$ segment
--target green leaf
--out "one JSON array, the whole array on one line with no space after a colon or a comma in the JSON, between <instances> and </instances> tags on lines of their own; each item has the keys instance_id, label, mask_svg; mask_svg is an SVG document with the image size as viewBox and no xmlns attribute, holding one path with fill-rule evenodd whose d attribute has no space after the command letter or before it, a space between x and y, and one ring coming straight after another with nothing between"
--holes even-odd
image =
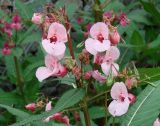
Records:
<instances>
[{"instance_id":1,"label":"green leaf","mask_svg":"<svg viewBox=\"0 0 160 126\"><path fill-rule=\"evenodd\" d=\"M23 99L22 101L21 97L14 93L10 92L8 93L1 90L0 91L0 104L5 104L9 105L16 104L22 104L23 103Z\"/></svg>"},{"instance_id":2,"label":"green leaf","mask_svg":"<svg viewBox=\"0 0 160 126\"><path fill-rule=\"evenodd\" d=\"M41 114L34 116L28 117L28 118L21 121L17 123L12 125L13 126L21 126L37 120L40 120L51 115L64 109L68 107L70 107L77 103L84 97L85 93L86 92L82 89L74 89L70 90L63 95L57 103L53 110L49 111L50 112L45 112Z\"/></svg>"},{"instance_id":3,"label":"green leaf","mask_svg":"<svg viewBox=\"0 0 160 126\"><path fill-rule=\"evenodd\" d=\"M138 68L138 71L140 76L140 80L144 80L145 79L149 81L153 81L151 82L158 80L160 77L160 68L158 67L154 68Z\"/></svg>"},{"instance_id":4,"label":"green leaf","mask_svg":"<svg viewBox=\"0 0 160 126\"><path fill-rule=\"evenodd\" d=\"M7 109L10 113L16 116L21 118L25 118L31 116L29 114L25 112L20 110L6 105L0 104L0 107L3 108Z\"/></svg>"},{"instance_id":5,"label":"green leaf","mask_svg":"<svg viewBox=\"0 0 160 126\"><path fill-rule=\"evenodd\" d=\"M159 48L160 44L160 33L157 38L148 45L150 49L151 48Z\"/></svg>"},{"instance_id":6,"label":"green leaf","mask_svg":"<svg viewBox=\"0 0 160 126\"><path fill-rule=\"evenodd\" d=\"M95 106L89 109L90 117L91 119L95 119L105 117L105 109L106 108L102 107Z\"/></svg>"},{"instance_id":7,"label":"green leaf","mask_svg":"<svg viewBox=\"0 0 160 126\"><path fill-rule=\"evenodd\" d=\"M122 124L122 126L152 126L155 120L160 112L160 99L159 95L160 89L160 81L155 82L154 83L156 86L156 88L149 85L145 88L143 92L137 97L137 99L136 103L132 105L126 115L121 119L123 119Z\"/></svg>"},{"instance_id":8,"label":"green leaf","mask_svg":"<svg viewBox=\"0 0 160 126\"><path fill-rule=\"evenodd\" d=\"M156 5L152 4L154 3L149 2L145 2L141 0L139 0L143 6L146 11L152 15L156 23L160 23L160 19L159 21L160 17L160 12L157 10Z\"/></svg>"},{"instance_id":9,"label":"green leaf","mask_svg":"<svg viewBox=\"0 0 160 126\"><path fill-rule=\"evenodd\" d=\"M141 35L138 31L134 31L131 37L130 44L131 42L131 44L136 46L135 50L137 50L142 49L140 48L144 46L144 40Z\"/></svg>"}]
</instances>

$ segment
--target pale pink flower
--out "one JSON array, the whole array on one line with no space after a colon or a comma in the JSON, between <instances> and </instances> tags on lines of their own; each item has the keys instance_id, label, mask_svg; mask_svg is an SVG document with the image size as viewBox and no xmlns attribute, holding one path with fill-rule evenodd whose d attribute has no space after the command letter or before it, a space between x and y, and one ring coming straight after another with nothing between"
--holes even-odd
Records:
<instances>
[{"instance_id":1,"label":"pale pink flower","mask_svg":"<svg viewBox=\"0 0 160 126\"><path fill-rule=\"evenodd\" d=\"M110 41L113 45L117 45L120 41L120 36L117 30L115 31L109 35L109 39Z\"/></svg>"},{"instance_id":2,"label":"pale pink flower","mask_svg":"<svg viewBox=\"0 0 160 126\"><path fill-rule=\"evenodd\" d=\"M59 59L63 58L65 51L66 47L64 43L67 42L67 32L64 26L63 25L56 22L55 22L51 24L49 28L48 33L47 39L45 39L42 41L42 45L44 49L47 53L56 57Z\"/></svg>"},{"instance_id":3,"label":"pale pink flower","mask_svg":"<svg viewBox=\"0 0 160 126\"><path fill-rule=\"evenodd\" d=\"M110 47L110 41L108 40L108 36L109 30L108 32L108 27L105 23L101 22L99 22L95 24L91 27L90 32L90 36L93 38L88 38L85 42L85 47L87 51L93 55L95 55L99 52L103 52L109 49Z\"/></svg>"},{"instance_id":4,"label":"pale pink flower","mask_svg":"<svg viewBox=\"0 0 160 126\"><path fill-rule=\"evenodd\" d=\"M48 111L52 109L52 102L50 100L46 105L45 111Z\"/></svg>"},{"instance_id":5,"label":"pale pink flower","mask_svg":"<svg viewBox=\"0 0 160 126\"><path fill-rule=\"evenodd\" d=\"M102 70L104 74L108 76L111 72L112 74L112 76L117 76L118 74L119 69L119 65L116 63L113 62L115 61L119 58L120 54L120 53L117 47L113 46L112 45L108 51L106 51L105 57L104 55L103 63L101 65Z\"/></svg>"},{"instance_id":6,"label":"pale pink flower","mask_svg":"<svg viewBox=\"0 0 160 126\"><path fill-rule=\"evenodd\" d=\"M40 25L43 21L43 17L42 13L34 13L32 17L32 22L38 25Z\"/></svg>"},{"instance_id":7,"label":"pale pink flower","mask_svg":"<svg viewBox=\"0 0 160 126\"><path fill-rule=\"evenodd\" d=\"M153 126L160 126L160 119L158 117L154 122Z\"/></svg>"},{"instance_id":8,"label":"pale pink flower","mask_svg":"<svg viewBox=\"0 0 160 126\"><path fill-rule=\"evenodd\" d=\"M40 82L47 78L51 76L62 76L62 77L66 75L66 73L67 73L65 68L63 68L65 67L61 65L56 58L51 55L46 55L45 58L45 66L41 67L38 68L36 72L36 76Z\"/></svg>"},{"instance_id":9,"label":"pale pink flower","mask_svg":"<svg viewBox=\"0 0 160 126\"><path fill-rule=\"evenodd\" d=\"M106 77L101 74L98 70L96 70L92 72L92 76L93 78L101 83L104 83L106 81Z\"/></svg>"},{"instance_id":10,"label":"pale pink flower","mask_svg":"<svg viewBox=\"0 0 160 126\"><path fill-rule=\"evenodd\" d=\"M115 117L116 116L120 116L126 113L128 110L130 102L128 98L128 92L126 87L124 83L122 82L118 82L114 83L114 84L111 89L111 96L113 99L113 101L109 104L108 111L109 111L111 115Z\"/></svg>"},{"instance_id":11,"label":"pale pink flower","mask_svg":"<svg viewBox=\"0 0 160 126\"><path fill-rule=\"evenodd\" d=\"M24 107L28 110L32 110L30 111L34 112L36 108L36 104L35 103L31 103L27 105Z\"/></svg>"}]
</instances>

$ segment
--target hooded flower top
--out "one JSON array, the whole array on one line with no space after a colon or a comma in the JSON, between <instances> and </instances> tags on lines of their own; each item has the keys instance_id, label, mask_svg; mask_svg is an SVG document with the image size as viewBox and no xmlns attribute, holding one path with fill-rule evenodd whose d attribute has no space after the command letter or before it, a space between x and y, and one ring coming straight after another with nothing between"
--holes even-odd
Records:
<instances>
[{"instance_id":1,"label":"hooded flower top","mask_svg":"<svg viewBox=\"0 0 160 126\"><path fill-rule=\"evenodd\" d=\"M45 51L49 54L54 56L59 59L63 58L65 51L66 47L64 43L67 42L67 32L65 28L62 24L55 22L51 24L49 28L48 33L47 39L45 39L42 41L42 45Z\"/></svg>"},{"instance_id":2,"label":"hooded flower top","mask_svg":"<svg viewBox=\"0 0 160 126\"><path fill-rule=\"evenodd\" d=\"M90 32L90 34L91 38L88 38L85 42L85 47L87 51L93 55L95 55L99 52L103 52L109 49L110 47L110 41L108 39L108 33L109 35L108 27L105 23L101 22L99 22L95 24L91 27Z\"/></svg>"}]
</instances>

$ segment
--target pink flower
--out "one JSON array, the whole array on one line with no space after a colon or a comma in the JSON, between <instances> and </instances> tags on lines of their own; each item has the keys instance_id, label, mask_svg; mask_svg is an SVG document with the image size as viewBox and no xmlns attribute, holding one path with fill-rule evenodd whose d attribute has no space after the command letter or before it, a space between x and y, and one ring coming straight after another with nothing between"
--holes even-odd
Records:
<instances>
[{"instance_id":1,"label":"pink flower","mask_svg":"<svg viewBox=\"0 0 160 126\"><path fill-rule=\"evenodd\" d=\"M32 17L32 22L38 25L40 25L43 21L43 15L40 13L34 13Z\"/></svg>"},{"instance_id":2,"label":"pink flower","mask_svg":"<svg viewBox=\"0 0 160 126\"><path fill-rule=\"evenodd\" d=\"M5 48L5 46L2 50L2 54L5 55L10 55L11 53L11 52L10 48Z\"/></svg>"},{"instance_id":3,"label":"pink flower","mask_svg":"<svg viewBox=\"0 0 160 126\"><path fill-rule=\"evenodd\" d=\"M117 76L118 74L119 69L119 65L113 62L118 59L120 55L120 53L117 47L113 46L112 45L108 51L107 50L105 56L103 60L103 63L101 65L102 70L104 74L108 76L111 72L112 74L112 76Z\"/></svg>"},{"instance_id":4,"label":"pink flower","mask_svg":"<svg viewBox=\"0 0 160 126\"><path fill-rule=\"evenodd\" d=\"M84 19L83 21L83 18L79 17L77 18L76 19L77 23L79 24L83 23Z\"/></svg>"},{"instance_id":5,"label":"pink flower","mask_svg":"<svg viewBox=\"0 0 160 126\"><path fill-rule=\"evenodd\" d=\"M64 43L67 42L67 32L64 26L63 25L56 22L55 22L51 24L49 28L48 33L47 39L45 39L42 41L42 45L44 49L47 53L56 57L59 59L63 58L65 51L66 47Z\"/></svg>"},{"instance_id":6,"label":"pink flower","mask_svg":"<svg viewBox=\"0 0 160 126\"><path fill-rule=\"evenodd\" d=\"M20 16L16 15L12 18L11 28L12 26L12 28L17 30L21 29L21 27L20 20L21 20Z\"/></svg>"},{"instance_id":7,"label":"pink flower","mask_svg":"<svg viewBox=\"0 0 160 126\"><path fill-rule=\"evenodd\" d=\"M45 111L48 111L52 109L52 102L50 100L46 105Z\"/></svg>"},{"instance_id":8,"label":"pink flower","mask_svg":"<svg viewBox=\"0 0 160 126\"><path fill-rule=\"evenodd\" d=\"M105 23L101 22L99 22L95 24L91 27L90 32L90 34L92 38L88 38L85 42L85 47L87 51L93 55L95 55L99 52L103 52L109 49L110 47L110 41L108 40L108 36L109 30L108 32L108 27Z\"/></svg>"},{"instance_id":9,"label":"pink flower","mask_svg":"<svg viewBox=\"0 0 160 126\"><path fill-rule=\"evenodd\" d=\"M109 19L112 18L113 13L111 12L113 11L107 11L109 12L104 12L103 15L103 17L105 17Z\"/></svg>"},{"instance_id":10,"label":"pink flower","mask_svg":"<svg viewBox=\"0 0 160 126\"><path fill-rule=\"evenodd\" d=\"M38 68L36 72L36 76L40 82L47 78L51 76L60 76L62 77L66 75L66 73L67 73L65 68L63 68L65 67L61 65L56 58L50 55L46 55L45 58L45 66L41 67Z\"/></svg>"},{"instance_id":11,"label":"pink flower","mask_svg":"<svg viewBox=\"0 0 160 126\"><path fill-rule=\"evenodd\" d=\"M111 115L115 117L116 116L120 116L126 113L128 110L130 102L128 98L128 92L126 87L124 83L122 82L118 82L114 83L114 84L111 89L111 96L113 99L113 101L109 104L108 111L109 111Z\"/></svg>"},{"instance_id":12,"label":"pink flower","mask_svg":"<svg viewBox=\"0 0 160 126\"><path fill-rule=\"evenodd\" d=\"M127 17L125 13L121 13L121 15L119 16L120 24L123 26L127 26L125 25L129 24L129 19L128 21Z\"/></svg>"},{"instance_id":13,"label":"pink flower","mask_svg":"<svg viewBox=\"0 0 160 126\"><path fill-rule=\"evenodd\" d=\"M92 72L92 76L93 78L101 83L104 83L106 81L106 77L101 74L98 70L96 70Z\"/></svg>"},{"instance_id":14,"label":"pink flower","mask_svg":"<svg viewBox=\"0 0 160 126\"><path fill-rule=\"evenodd\" d=\"M130 103L130 104L134 104L136 102L136 98L135 95L134 95L130 93L129 92L128 96Z\"/></svg>"},{"instance_id":15,"label":"pink flower","mask_svg":"<svg viewBox=\"0 0 160 126\"><path fill-rule=\"evenodd\" d=\"M109 36L110 41L113 45L117 45L120 41L120 36L117 30L115 31L111 34Z\"/></svg>"},{"instance_id":16,"label":"pink flower","mask_svg":"<svg viewBox=\"0 0 160 126\"><path fill-rule=\"evenodd\" d=\"M157 118L154 123L153 126L160 126L160 119L158 118Z\"/></svg>"},{"instance_id":17,"label":"pink flower","mask_svg":"<svg viewBox=\"0 0 160 126\"><path fill-rule=\"evenodd\" d=\"M92 71L87 71L84 76L85 79L87 80L91 78L92 76Z\"/></svg>"},{"instance_id":18,"label":"pink flower","mask_svg":"<svg viewBox=\"0 0 160 126\"><path fill-rule=\"evenodd\" d=\"M137 81L135 77L130 77L126 79L125 83L128 89L130 89L137 84Z\"/></svg>"},{"instance_id":19,"label":"pink flower","mask_svg":"<svg viewBox=\"0 0 160 126\"><path fill-rule=\"evenodd\" d=\"M27 105L24 107L28 110L32 110L30 111L34 112L36 108L36 104L35 103L31 103Z\"/></svg>"},{"instance_id":20,"label":"pink flower","mask_svg":"<svg viewBox=\"0 0 160 126\"><path fill-rule=\"evenodd\" d=\"M99 65L102 64L104 58L104 54L100 53L96 53L98 54L94 55L94 63Z\"/></svg>"},{"instance_id":21,"label":"pink flower","mask_svg":"<svg viewBox=\"0 0 160 126\"><path fill-rule=\"evenodd\" d=\"M12 25L11 24L6 22L4 25L4 28L3 29L6 34L10 37L11 37L13 33L12 32Z\"/></svg>"}]
</instances>

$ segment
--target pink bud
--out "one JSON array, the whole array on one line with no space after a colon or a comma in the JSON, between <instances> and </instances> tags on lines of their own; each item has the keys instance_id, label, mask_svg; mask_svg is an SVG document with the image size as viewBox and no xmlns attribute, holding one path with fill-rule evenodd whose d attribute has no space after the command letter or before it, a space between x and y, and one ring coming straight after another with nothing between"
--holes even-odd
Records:
<instances>
[{"instance_id":1,"label":"pink bud","mask_svg":"<svg viewBox=\"0 0 160 126\"><path fill-rule=\"evenodd\" d=\"M84 78L87 80L91 78L92 74L92 71L87 71L85 74Z\"/></svg>"},{"instance_id":2,"label":"pink bud","mask_svg":"<svg viewBox=\"0 0 160 126\"><path fill-rule=\"evenodd\" d=\"M69 124L69 120L68 116L64 116L61 121L62 121L62 123L66 124L67 126L71 125Z\"/></svg>"},{"instance_id":3,"label":"pink bud","mask_svg":"<svg viewBox=\"0 0 160 126\"><path fill-rule=\"evenodd\" d=\"M12 23L11 25L13 29L20 30L21 28L21 24L19 23Z\"/></svg>"},{"instance_id":4,"label":"pink bud","mask_svg":"<svg viewBox=\"0 0 160 126\"><path fill-rule=\"evenodd\" d=\"M34 13L33 17L32 18L32 22L38 25L42 23L42 19L43 15L40 13Z\"/></svg>"},{"instance_id":5,"label":"pink bud","mask_svg":"<svg viewBox=\"0 0 160 126\"><path fill-rule=\"evenodd\" d=\"M83 23L84 19L83 21L83 18L79 17L77 18L76 19L77 23L79 24Z\"/></svg>"},{"instance_id":6,"label":"pink bud","mask_svg":"<svg viewBox=\"0 0 160 126\"><path fill-rule=\"evenodd\" d=\"M89 32L93 24L89 23L89 25L88 23L86 27L87 31L88 32Z\"/></svg>"},{"instance_id":7,"label":"pink bud","mask_svg":"<svg viewBox=\"0 0 160 126\"><path fill-rule=\"evenodd\" d=\"M109 12L105 12L103 13L103 17L105 17L109 19L111 18L113 14L112 13L110 10Z\"/></svg>"},{"instance_id":8,"label":"pink bud","mask_svg":"<svg viewBox=\"0 0 160 126\"><path fill-rule=\"evenodd\" d=\"M128 89L130 89L137 84L137 81L135 77L130 77L126 79L125 83Z\"/></svg>"},{"instance_id":9,"label":"pink bud","mask_svg":"<svg viewBox=\"0 0 160 126\"><path fill-rule=\"evenodd\" d=\"M51 119L53 119L59 121L61 120L62 116L62 114L60 113L56 113L52 115Z\"/></svg>"},{"instance_id":10,"label":"pink bud","mask_svg":"<svg viewBox=\"0 0 160 126\"><path fill-rule=\"evenodd\" d=\"M119 17L120 24L123 26L127 26L125 25L129 24L129 22L125 13L121 13L121 15Z\"/></svg>"},{"instance_id":11,"label":"pink bud","mask_svg":"<svg viewBox=\"0 0 160 126\"><path fill-rule=\"evenodd\" d=\"M115 31L113 32L115 33L110 34L109 37L110 40L113 45L117 45L120 41L120 36L117 30Z\"/></svg>"},{"instance_id":12,"label":"pink bud","mask_svg":"<svg viewBox=\"0 0 160 126\"><path fill-rule=\"evenodd\" d=\"M27 105L24 107L28 110L32 110L30 111L34 112L36 108L36 104L35 103L31 103Z\"/></svg>"},{"instance_id":13,"label":"pink bud","mask_svg":"<svg viewBox=\"0 0 160 126\"><path fill-rule=\"evenodd\" d=\"M11 52L10 48L5 48L5 46L2 50L2 54L5 55L10 55L11 53Z\"/></svg>"},{"instance_id":14,"label":"pink bud","mask_svg":"<svg viewBox=\"0 0 160 126\"><path fill-rule=\"evenodd\" d=\"M75 121L80 121L80 116L78 112L76 110L74 113L74 117Z\"/></svg>"},{"instance_id":15,"label":"pink bud","mask_svg":"<svg viewBox=\"0 0 160 126\"><path fill-rule=\"evenodd\" d=\"M68 72L66 68L67 67L65 67L60 64L59 67L59 71L58 76L63 77L64 77Z\"/></svg>"},{"instance_id":16,"label":"pink bud","mask_svg":"<svg viewBox=\"0 0 160 126\"><path fill-rule=\"evenodd\" d=\"M85 32L83 33L84 37L84 38L88 38L89 34L89 32Z\"/></svg>"},{"instance_id":17,"label":"pink bud","mask_svg":"<svg viewBox=\"0 0 160 126\"><path fill-rule=\"evenodd\" d=\"M14 17L13 15L12 22L15 23L20 23L21 19L19 15L15 15Z\"/></svg>"},{"instance_id":18,"label":"pink bud","mask_svg":"<svg viewBox=\"0 0 160 126\"><path fill-rule=\"evenodd\" d=\"M128 97L130 102L130 104L134 104L136 101L136 96L130 93L128 93Z\"/></svg>"}]
</instances>

